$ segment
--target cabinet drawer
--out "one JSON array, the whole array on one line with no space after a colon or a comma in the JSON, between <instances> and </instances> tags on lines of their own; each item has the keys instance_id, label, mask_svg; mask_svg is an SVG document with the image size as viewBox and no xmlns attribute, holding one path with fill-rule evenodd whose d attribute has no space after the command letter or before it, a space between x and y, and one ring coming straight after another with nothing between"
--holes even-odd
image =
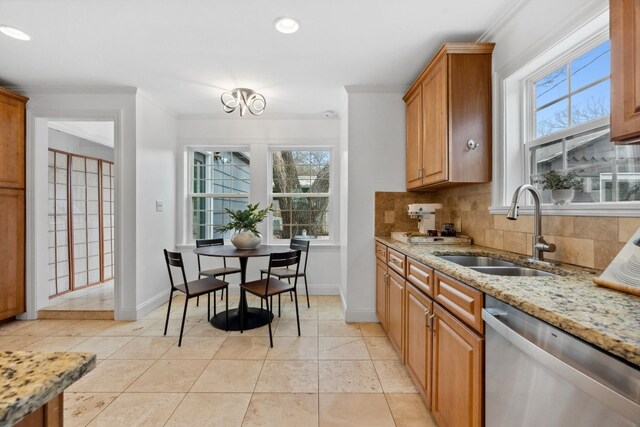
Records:
<instances>
[{"instance_id":1,"label":"cabinet drawer","mask_svg":"<svg viewBox=\"0 0 640 427\"><path fill-rule=\"evenodd\" d=\"M376 253L376 257L382 261L386 263L387 261L387 247L383 244L379 242L376 242L376 248L375 246Z\"/></svg>"},{"instance_id":2,"label":"cabinet drawer","mask_svg":"<svg viewBox=\"0 0 640 427\"><path fill-rule=\"evenodd\" d=\"M406 276L409 281L428 296L433 297L433 275L434 271L433 269L410 258L407 258L407 271Z\"/></svg>"},{"instance_id":3,"label":"cabinet drawer","mask_svg":"<svg viewBox=\"0 0 640 427\"><path fill-rule=\"evenodd\" d=\"M483 334L483 323L481 313L483 302L483 293L465 284L438 272L435 272L435 276L433 290L433 298L458 318L477 331Z\"/></svg>"},{"instance_id":4,"label":"cabinet drawer","mask_svg":"<svg viewBox=\"0 0 640 427\"><path fill-rule=\"evenodd\" d=\"M393 249L388 248L388 266L399 274L404 278L406 274L406 256L403 254Z\"/></svg>"}]
</instances>

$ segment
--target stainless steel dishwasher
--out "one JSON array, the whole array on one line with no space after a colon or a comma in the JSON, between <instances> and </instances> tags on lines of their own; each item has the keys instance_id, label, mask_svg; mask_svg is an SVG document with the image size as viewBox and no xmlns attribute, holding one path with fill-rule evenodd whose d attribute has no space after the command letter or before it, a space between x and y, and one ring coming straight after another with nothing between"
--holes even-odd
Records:
<instances>
[{"instance_id":1,"label":"stainless steel dishwasher","mask_svg":"<svg viewBox=\"0 0 640 427\"><path fill-rule=\"evenodd\" d=\"M546 323L491 297L486 296L482 317L486 323L485 334L485 427L568 427L572 426L597 427L640 426L640 370Z\"/></svg>"}]
</instances>

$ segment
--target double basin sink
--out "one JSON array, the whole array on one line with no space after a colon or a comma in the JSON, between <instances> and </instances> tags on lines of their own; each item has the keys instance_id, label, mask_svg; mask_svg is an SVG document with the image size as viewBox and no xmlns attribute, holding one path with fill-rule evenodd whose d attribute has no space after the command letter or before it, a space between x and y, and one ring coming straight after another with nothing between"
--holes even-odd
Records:
<instances>
[{"instance_id":1,"label":"double basin sink","mask_svg":"<svg viewBox=\"0 0 640 427\"><path fill-rule=\"evenodd\" d=\"M485 256L463 255L444 255L438 257L440 258L482 273L493 275L504 276L539 277L556 277L557 275L544 271L522 266L506 261L495 258Z\"/></svg>"}]
</instances>

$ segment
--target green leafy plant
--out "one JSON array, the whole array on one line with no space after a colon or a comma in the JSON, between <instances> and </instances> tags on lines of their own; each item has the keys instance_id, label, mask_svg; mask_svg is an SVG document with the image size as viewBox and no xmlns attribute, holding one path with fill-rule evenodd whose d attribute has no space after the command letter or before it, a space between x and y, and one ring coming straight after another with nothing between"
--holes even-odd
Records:
<instances>
[{"instance_id":1,"label":"green leafy plant","mask_svg":"<svg viewBox=\"0 0 640 427\"><path fill-rule=\"evenodd\" d=\"M544 190L553 190L576 189L580 189L582 186L582 180L577 175L576 171L571 171L565 174L561 174L554 170L552 170L543 174L542 178L535 180L536 183L541 183Z\"/></svg>"},{"instance_id":2,"label":"green leafy plant","mask_svg":"<svg viewBox=\"0 0 640 427\"><path fill-rule=\"evenodd\" d=\"M227 224L215 227L215 230L222 233L233 230L240 231L245 230L250 231L257 236L261 236L257 229L257 224L263 221L269 212L273 212L273 209L271 205L264 209L259 209L259 203L254 204L248 204L246 208L242 210L238 210L224 209L229 214L231 221Z\"/></svg>"}]
</instances>

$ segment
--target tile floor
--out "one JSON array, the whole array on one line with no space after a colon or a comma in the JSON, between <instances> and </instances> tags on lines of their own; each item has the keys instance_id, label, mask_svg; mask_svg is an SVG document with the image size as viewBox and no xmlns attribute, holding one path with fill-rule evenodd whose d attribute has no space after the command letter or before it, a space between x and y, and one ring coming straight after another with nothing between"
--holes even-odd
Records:
<instances>
[{"instance_id":1,"label":"tile floor","mask_svg":"<svg viewBox=\"0 0 640 427\"><path fill-rule=\"evenodd\" d=\"M338 297L328 296L311 297L311 308L307 308L302 295L300 305L302 336L297 337L294 305L286 299L281 318L274 320L274 348L269 348L267 327L249 331L229 333L215 329L206 321L206 306L195 307L195 299L190 302L182 347L176 347L184 299L176 296L171 312L168 336L163 336L166 304L135 323L109 320L52 320L16 321L0 326L0 350L89 351L97 354L98 364L94 370L65 391L65 426L72 426L301 426L417 426L435 426L398 357L378 324L346 324L344 320ZM237 297L231 296L229 306L237 306ZM258 306L260 301L254 299L249 304Z\"/></svg>"},{"instance_id":2,"label":"tile floor","mask_svg":"<svg viewBox=\"0 0 640 427\"><path fill-rule=\"evenodd\" d=\"M84 311L101 310L114 310L114 283L112 279L102 284L92 286L67 293L51 299L49 306L45 307L44 310L53 310L58 311L65 310L80 310Z\"/></svg>"}]
</instances>

